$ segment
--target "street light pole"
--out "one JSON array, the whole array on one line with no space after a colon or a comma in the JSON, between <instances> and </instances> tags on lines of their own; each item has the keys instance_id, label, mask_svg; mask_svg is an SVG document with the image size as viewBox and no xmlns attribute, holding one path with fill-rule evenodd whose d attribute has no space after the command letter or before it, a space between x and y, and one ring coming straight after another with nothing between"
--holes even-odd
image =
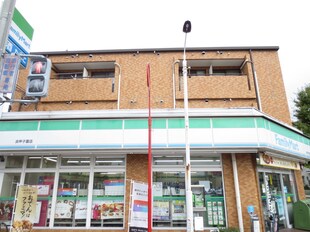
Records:
<instances>
[{"instance_id":1,"label":"street light pole","mask_svg":"<svg viewBox=\"0 0 310 232\"><path fill-rule=\"evenodd\" d=\"M189 124L188 103L188 96L187 75L187 71L186 50L186 43L187 35L191 30L191 23L190 21L186 21L183 27L183 31L185 34L184 50L183 57L183 66L184 98L184 109L185 131L185 139L186 155L185 160L186 158L185 177L186 197L186 201L187 223L187 232L193 232L193 204L192 200L191 179L191 172L190 155L189 132Z\"/></svg>"},{"instance_id":2,"label":"street light pole","mask_svg":"<svg viewBox=\"0 0 310 232\"><path fill-rule=\"evenodd\" d=\"M4 0L2 4L2 7L0 13L0 70L2 70L3 56L4 52L5 53L8 35L14 11L16 2L16 0ZM3 109L3 103L1 104L0 102L0 116L1 116ZM4 95L5 94L1 93L0 92L0 98L1 100Z\"/></svg>"}]
</instances>

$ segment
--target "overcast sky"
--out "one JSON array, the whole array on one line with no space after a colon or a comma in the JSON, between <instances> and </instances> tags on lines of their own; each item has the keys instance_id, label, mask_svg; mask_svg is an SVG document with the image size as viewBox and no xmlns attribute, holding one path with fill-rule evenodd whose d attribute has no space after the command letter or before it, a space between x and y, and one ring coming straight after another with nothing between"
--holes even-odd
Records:
<instances>
[{"instance_id":1,"label":"overcast sky","mask_svg":"<svg viewBox=\"0 0 310 232\"><path fill-rule=\"evenodd\" d=\"M189 19L192 24L192 30L187 39L187 47L220 47L243 46L279 46L279 56L288 99L291 109L293 105L292 101L300 89L310 82L309 58L310 50L310 34L309 30L310 18L310 0L190 0L94 0L16 0L16 7L31 25L35 29L31 47L31 52L48 51L83 50L157 48L166 48L183 47L184 43L183 23Z\"/></svg>"}]
</instances>

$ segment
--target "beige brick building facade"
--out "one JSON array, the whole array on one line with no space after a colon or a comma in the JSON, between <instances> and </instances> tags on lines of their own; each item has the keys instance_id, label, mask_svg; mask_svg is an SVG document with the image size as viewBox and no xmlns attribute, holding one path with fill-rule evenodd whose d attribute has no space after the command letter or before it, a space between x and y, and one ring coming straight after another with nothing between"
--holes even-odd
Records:
<instances>
[{"instance_id":1,"label":"beige brick building facade","mask_svg":"<svg viewBox=\"0 0 310 232\"><path fill-rule=\"evenodd\" d=\"M176 108L183 108L183 97L182 78L180 83L179 73L178 69L181 65L183 56L182 49L175 50L166 49L146 50L104 51L71 52L47 53L54 65L48 97L42 98L38 106L38 111L59 110L81 110L104 109L117 109L117 92L120 74L120 70L116 65L109 66L115 73L115 91L111 92L112 78L105 79L75 78L60 81L57 77L57 72L70 72L69 65L63 70L57 68L58 63L63 65L72 63L81 64L78 68L72 69L72 73L83 73L83 64L94 62L106 62L119 64L121 68L120 109L142 109L147 108L146 67L147 62L151 67L152 95L152 107L156 109L173 108L173 73L175 74ZM277 47L268 47L266 48L243 48L217 49L207 50L203 48L199 49L188 49L187 60L192 69L205 69L207 77L203 76L197 76L188 79L189 91L189 108L204 108L257 107L257 100L253 72L253 67L255 68L263 112L290 125L291 122L277 50ZM217 69L239 69L243 63L242 70L234 76L208 75L210 64L219 60L227 62L218 64ZM28 70L20 71L19 86L25 89ZM22 111L33 110L33 107L22 107ZM72 106L64 103L72 101ZM129 101L135 100L134 105ZM96 71L101 70L97 67ZM86 106L85 101L89 102ZM252 61L250 57L252 52Z\"/></svg>"},{"instance_id":2,"label":"beige brick building facade","mask_svg":"<svg viewBox=\"0 0 310 232\"><path fill-rule=\"evenodd\" d=\"M206 177L198 182L214 185L216 190L223 191L222 195L216 195L214 199L223 199L223 211L212 211L207 195L205 199L205 211L195 214L203 217L205 231L220 227L236 227L244 231L250 231L251 221L246 208L252 204L259 219L261 231L267 231L264 219L265 203L273 199L268 199L267 184L270 188L278 184L274 189L276 211L283 216L280 223L280 228L289 228L294 225L292 214L292 202L305 198L300 170L289 167L266 164L262 166L262 157L272 157L275 164L278 159L296 165L310 159L309 150L309 140L298 131L291 127L291 121L278 54L278 47L233 47L229 48L187 48L188 75L188 97L190 113L190 130L197 129L191 136L192 154L198 157L216 157L222 161L214 166L203 165L193 166L194 171L201 172L213 177L213 183ZM53 133L53 129L43 129L42 121L54 120L56 123L68 120L72 123L80 120L81 124L77 127L79 139L77 147L65 147L66 141L60 141L56 134L49 134L52 141L48 141L48 133L41 136L47 136L45 142L37 142L40 136L32 138L30 134L18 137L13 145L1 144L0 153L8 164L9 156L26 157L23 162L29 162L30 156L58 156L58 161L63 159L62 155L88 156L102 152L103 156L123 155L125 159L124 180L125 178L124 205L124 218L119 226L102 226L99 231L128 231L130 220L131 187L127 180L147 182L148 159L145 139L147 128L138 124L140 119L146 122L148 105L148 92L146 80L146 66L150 63L151 75L151 106L154 118L153 127L154 145L153 150L154 182L160 182L165 169L155 160L184 153L184 140L178 138L178 133L183 134L184 127L178 132L174 119L182 120L184 100L182 67L183 49L129 49L127 50L47 52L41 54L52 60L52 73L49 85L48 96L40 99L38 103L16 102L11 105L11 112L3 113L0 123L9 128L9 123L38 121L39 131L44 130ZM123 120L121 145L117 148L112 139L103 148L98 141L94 147L82 143L91 134L81 135L85 129L84 122L93 120ZM172 213L175 202L173 195L169 202L169 222L156 222L152 231L186 231L186 226L180 222L175 227ZM53 216L44 224L35 227L34 231L71 231L72 228L61 227L61 220ZM28 68L19 72L18 86L14 95L15 99L32 99L24 95L27 84ZM77 231L98 231L98 227L93 227L90 209L81 226L70 224ZM56 194L55 190L50 196L51 212L57 211ZM29 137L34 147L20 148L18 142ZM60 183L60 179L56 180L64 171L56 165L55 183ZM139 121L132 128L126 125L130 119ZM128 129L138 130L130 137L126 138ZM169 169L179 171L178 163L174 163ZM56 130L70 130L65 123ZM21 182L27 183L27 174L21 176ZM0 169L5 176L8 167L4 166ZM96 171L96 164L93 165L88 173ZM25 163L22 171L31 173L32 169L28 171ZM166 135L160 131L155 129L167 129ZM75 168L70 166L70 172L76 172ZM292 149L289 143L300 149ZM7 197L2 190L1 197ZM92 179L97 174L89 174ZM88 201L88 208L93 203ZM169 188L175 184L170 182ZM205 191L213 189L209 186ZM165 201L158 197L158 201ZM220 210L221 204L217 203ZM283 208L278 206L283 203Z\"/></svg>"}]
</instances>

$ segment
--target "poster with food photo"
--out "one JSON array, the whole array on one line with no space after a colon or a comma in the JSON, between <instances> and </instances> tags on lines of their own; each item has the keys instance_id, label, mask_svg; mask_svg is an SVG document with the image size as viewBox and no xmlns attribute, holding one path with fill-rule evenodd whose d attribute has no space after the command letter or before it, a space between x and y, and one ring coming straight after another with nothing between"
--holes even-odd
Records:
<instances>
[{"instance_id":1,"label":"poster with food photo","mask_svg":"<svg viewBox=\"0 0 310 232\"><path fill-rule=\"evenodd\" d=\"M74 200L57 200L55 212L55 218L58 219L67 219L72 217L72 215L74 204Z\"/></svg>"},{"instance_id":2,"label":"poster with food photo","mask_svg":"<svg viewBox=\"0 0 310 232\"><path fill-rule=\"evenodd\" d=\"M111 201L103 201L102 205L101 206L101 219L110 219L123 218L124 212L124 204L123 202Z\"/></svg>"}]
</instances>

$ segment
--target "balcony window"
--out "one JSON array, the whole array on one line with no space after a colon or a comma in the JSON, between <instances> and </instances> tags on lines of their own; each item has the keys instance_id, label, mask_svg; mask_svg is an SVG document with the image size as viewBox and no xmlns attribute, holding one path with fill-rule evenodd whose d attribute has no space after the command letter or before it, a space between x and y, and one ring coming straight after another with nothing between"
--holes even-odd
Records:
<instances>
[{"instance_id":1,"label":"balcony window","mask_svg":"<svg viewBox=\"0 0 310 232\"><path fill-rule=\"evenodd\" d=\"M218 69L213 68L213 74L211 75L216 76L237 76L242 75L241 70L239 69L224 68Z\"/></svg>"},{"instance_id":2,"label":"balcony window","mask_svg":"<svg viewBox=\"0 0 310 232\"><path fill-rule=\"evenodd\" d=\"M115 72L113 71L92 71L91 73L91 77L94 78L114 78L115 74Z\"/></svg>"},{"instance_id":3,"label":"balcony window","mask_svg":"<svg viewBox=\"0 0 310 232\"><path fill-rule=\"evenodd\" d=\"M199 76L238 76L243 74L241 68L244 63L244 59L218 59L212 60L207 59L205 60L188 60L188 66L187 64L188 72L188 77ZM179 69L179 76L183 76L183 69L182 64Z\"/></svg>"},{"instance_id":4,"label":"balcony window","mask_svg":"<svg viewBox=\"0 0 310 232\"><path fill-rule=\"evenodd\" d=\"M56 79L69 79L90 78L114 78L115 76L115 66L114 62L110 61L107 61L103 62L83 62L69 63L71 62L65 63L54 63L53 66L55 68L56 72L54 75Z\"/></svg>"}]
</instances>

